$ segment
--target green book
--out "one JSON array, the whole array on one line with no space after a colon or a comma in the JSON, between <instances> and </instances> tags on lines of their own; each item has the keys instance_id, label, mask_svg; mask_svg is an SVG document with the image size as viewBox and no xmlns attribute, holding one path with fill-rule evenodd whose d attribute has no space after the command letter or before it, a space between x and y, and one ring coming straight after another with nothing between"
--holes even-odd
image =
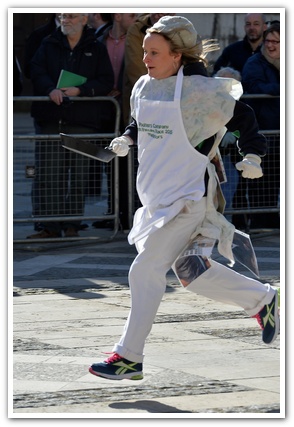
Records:
<instances>
[{"instance_id":1,"label":"green book","mask_svg":"<svg viewBox=\"0 0 294 427\"><path fill-rule=\"evenodd\" d=\"M62 69L57 83L57 88L64 88L76 86L79 86L83 84L87 81L87 78L83 76L67 71Z\"/></svg>"}]
</instances>

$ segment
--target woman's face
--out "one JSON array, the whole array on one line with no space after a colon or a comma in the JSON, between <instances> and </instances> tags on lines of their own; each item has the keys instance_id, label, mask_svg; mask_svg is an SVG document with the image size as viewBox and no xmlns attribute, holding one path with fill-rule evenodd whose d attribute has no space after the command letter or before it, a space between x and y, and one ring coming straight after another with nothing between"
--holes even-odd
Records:
<instances>
[{"instance_id":1,"label":"woman's face","mask_svg":"<svg viewBox=\"0 0 294 427\"><path fill-rule=\"evenodd\" d=\"M147 33L143 41L143 49L144 53L143 60L147 69L149 76L158 79L163 79L171 76L176 74L181 64L181 53L170 53L170 46L168 42L164 37L159 34L155 33Z\"/></svg>"},{"instance_id":2,"label":"woman's face","mask_svg":"<svg viewBox=\"0 0 294 427\"><path fill-rule=\"evenodd\" d=\"M280 36L278 32L271 32L273 33L268 33L264 41L265 50L268 56L272 59L279 59L280 57Z\"/></svg>"}]
</instances>

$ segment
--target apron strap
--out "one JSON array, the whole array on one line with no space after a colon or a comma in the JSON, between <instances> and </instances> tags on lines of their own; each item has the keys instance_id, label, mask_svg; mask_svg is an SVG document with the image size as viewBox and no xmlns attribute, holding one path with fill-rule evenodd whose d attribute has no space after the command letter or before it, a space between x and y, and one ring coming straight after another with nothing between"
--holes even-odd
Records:
<instances>
[{"instance_id":1,"label":"apron strap","mask_svg":"<svg viewBox=\"0 0 294 427\"><path fill-rule=\"evenodd\" d=\"M174 99L176 102L176 100L180 100L181 98L182 85L183 79L183 64L179 69L178 71L176 83Z\"/></svg>"}]
</instances>

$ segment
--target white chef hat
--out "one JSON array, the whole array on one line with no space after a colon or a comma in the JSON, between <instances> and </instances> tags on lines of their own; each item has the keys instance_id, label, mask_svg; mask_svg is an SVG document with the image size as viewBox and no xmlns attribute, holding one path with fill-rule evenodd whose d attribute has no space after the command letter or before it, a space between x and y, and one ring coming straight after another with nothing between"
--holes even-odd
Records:
<instances>
[{"instance_id":1,"label":"white chef hat","mask_svg":"<svg viewBox=\"0 0 294 427\"><path fill-rule=\"evenodd\" d=\"M178 16L163 16L147 31L151 33L156 32L165 35L175 43L178 47L185 48L191 48L195 46L197 41L197 32L193 25L189 20L184 17Z\"/></svg>"}]
</instances>

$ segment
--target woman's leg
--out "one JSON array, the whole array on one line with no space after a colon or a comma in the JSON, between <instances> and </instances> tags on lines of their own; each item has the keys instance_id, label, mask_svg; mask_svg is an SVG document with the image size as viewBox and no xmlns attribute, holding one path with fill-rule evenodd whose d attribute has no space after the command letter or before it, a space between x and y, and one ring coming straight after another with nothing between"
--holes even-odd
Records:
<instances>
[{"instance_id":1,"label":"woman's leg","mask_svg":"<svg viewBox=\"0 0 294 427\"><path fill-rule=\"evenodd\" d=\"M166 274L179 254L187 244L191 235L194 231L198 224L202 222L205 212L206 201L203 199L199 202L188 202L188 207L186 213L181 213L162 228L147 237L141 250L134 261L130 269L129 276L129 281L131 293L131 309L124 330L123 334L118 344L116 344L113 350L121 356L129 360L136 362L142 362L143 358L143 352L145 341L150 331L160 303L166 288Z\"/></svg>"},{"instance_id":2,"label":"woman's leg","mask_svg":"<svg viewBox=\"0 0 294 427\"><path fill-rule=\"evenodd\" d=\"M185 288L187 290L217 301L228 304L240 306L251 316L255 315L263 308L265 304L269 304L272 300L275 294L274 289L268 284L264 284L256 280L244 276L233 270L210 259L211 267Z\"/></svg>"}]
</instances>

